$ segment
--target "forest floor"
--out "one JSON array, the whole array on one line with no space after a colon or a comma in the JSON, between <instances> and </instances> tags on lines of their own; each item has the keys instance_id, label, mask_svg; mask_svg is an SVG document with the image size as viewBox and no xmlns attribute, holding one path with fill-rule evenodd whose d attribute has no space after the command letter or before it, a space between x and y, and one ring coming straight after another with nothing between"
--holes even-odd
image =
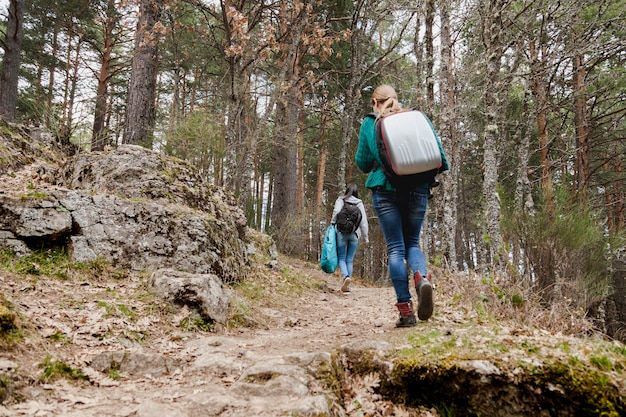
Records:
<instances>
[{"instance_id":1,"label":"forest floor","mask_svg":"<svg viewBox=\"0 0 626 417\"><path fill-rule=\"evenodd\" d=\"M620 343L603 343L600 351L594 337L574 337L550 330L527 327L514 320L498 320L459 301L469 293L458 286L467 282L467 277L447 275L436 269L435 313L428 321L406 329L396 328L395 296L392 287L375 287L356 279L348 296L341 292L338 274L326 275L315 263L279 256L278 267L257 266L245 282L231 287L231 323L221 330L209 330L187 309L168 304L147 290L147 276L124 273L105 266L87 271L66 266L50 252L49 261L56 271L49 270L44 259L21 261L0 259L0 286L6 302L17 312L22 338L12 346L0 346L0 387L10 394L0 406L0 416L43 416L86 417L90 416L181 417L220 416L387 416L422 417L443 415L434 407L409 408L388 402L375 393L378 380L367 378L342 386L339 394L324 383L310 366L330 360L332 353L350 346L383 346L396 352L410 349L435 361L450 354L514 364L519 361L539 365L544 357L602 357L615 362L617 383L626 393L626 380L621 370L626 361L626 350ZM98 368L106 354L111 365L118 361L123 367ZM483 415L503 415L494 410Z\"/></svg>"},{"instance_id":2,"label":"forest floor","mask_svg":"<svg viewBox=\"0 0 626 417\"><path fill-rule=\"evenodd\" d=\"M233 308L235 315L231 325L219 331L209 332L194 324L193 314L188 309L169 306L146 291L146 277L130 275L120 277L112 270L95 278L67 269L60 277L42 275L35 272L39 267L44 273L45 265L13 264L13 269L30 269L30 274L0 271L0 283L5 297L18 313L24 339L0 353L0 371L13 372L16 382L12 388L13 394L0 409L0 416L147 416L159 409L158 416L245 415L282 415L271 403L242 404L215 406L201 406L196 402L200 392L220 392L238 380L249 366L295 355L331 352L345 344L382 341L401 347L406 344L409 333L447 327L454 318L454 312L445 310L445 301L436 299L437 310L432 318L411 329L397 329L394 325L397 318L393 289L368 286L356 280L349 295L341 293L339 276L325 274L314 264L291 258L280 257L281 272L261 269L246 283L233 287ZM219 359L210 359L220 372L197 368L164 372L154 359L145 359L151 372L96 372L91 365L94 359L105 352L141 353L150 357L176 359L186 364L208 356L207 346L221 346ZM87 379L71 380L71 371L58 369L50 364L63 364L83 374ZM284 415L311 415L305 406L301 414L288 408ZM152 403L163 400L173 406L167 409ZM224 391L219 395L225 403L231 394ZM195 394L195 398L190 405L184 403ZM423 415L437 415L425 410Z\"/></svg>"}]
</instances>

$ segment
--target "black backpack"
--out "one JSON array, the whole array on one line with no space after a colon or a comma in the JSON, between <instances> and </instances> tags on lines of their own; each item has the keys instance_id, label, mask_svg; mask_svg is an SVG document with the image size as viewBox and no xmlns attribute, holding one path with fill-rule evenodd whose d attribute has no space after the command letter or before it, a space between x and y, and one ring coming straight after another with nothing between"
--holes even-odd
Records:
<instances>
[{"instance_id":1,"label":"black backpack","mask_svg":"<svg viewBox=\"0 0 626 417\"><path fill-rule=\"evenodd\" d=\"M412 109L394 113L379 118L377 112L366 115L375 119L376 140L379 154L382 163L381 167L376 166L375 169L381 168L392 185L400 190L412 189L426 183L432 187L438 184L436 177L442 161L436 134L429 119L420 111Z\"/></svg>"},{"instance_id":2,"label":"black backpack","mask_svg":"<svg viewBox=\"0 0 626 417\"><path fill-rule=\"evenodd\" d=\"M360 209L357 204L348 202L344 200L344 203L342 208L339 212L336 217L336 227L338 232L349 234L354 233L359 226L362 219L362 214Z\"/></svg>"}]
</instances>

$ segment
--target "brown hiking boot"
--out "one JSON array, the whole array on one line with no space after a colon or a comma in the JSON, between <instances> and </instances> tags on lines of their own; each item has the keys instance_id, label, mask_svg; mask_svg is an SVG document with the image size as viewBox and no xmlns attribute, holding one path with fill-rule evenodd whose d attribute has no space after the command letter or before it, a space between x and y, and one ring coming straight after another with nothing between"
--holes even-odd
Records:
<instances>
[{"instance_id":1,"label":"brown hiking boot","mask_svg":"<svg viewBox=\"0 0 626 417\"><path fill-rule=\"evenodd\" d=\"M434 309L433 296L433 288L430 282L430 272L426 278L422 277L419 271L417 271L414 276L416 290L418 298L418 318L421 320L428 320L432 315Z\"/></svg>"},{"instance_id":2,"label":"brown hiking boot","mask_svg":"<svg viewBox=\"0 0 626 417\"><path fill-rule=\"evenodd\" d=\"M346 276L343 279L341 290L343 293L344 294L350 294L350 288L351 278Z\"/></svg>"},{"instance_id":3,"label":"brown hiking boot","mask_svg":"<svg viewBox=\"0 0 626 417\"><path fill-rule=\"evenodd\" d=\"M413 301L401 303L396 303L396 307L397 307L400 314L399 320L396 323L396 327L412 327L417 324L417 320L414 313L413 306Z\"/></svg>"}]
</instances>

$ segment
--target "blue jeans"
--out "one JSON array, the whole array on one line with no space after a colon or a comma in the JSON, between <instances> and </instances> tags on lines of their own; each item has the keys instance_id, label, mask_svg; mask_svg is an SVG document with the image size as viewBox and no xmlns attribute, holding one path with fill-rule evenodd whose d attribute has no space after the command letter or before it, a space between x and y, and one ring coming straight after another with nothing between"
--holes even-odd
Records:
<instances>
[{"instance_id":1,"label":"blue jeans","mask_svg":"<svg viewBox=\"0 0 626 417\"><path fill-rule=\"evenodd\" d=\"M380 226L386 241L388 258L389 274L399 303L411 301L407 263L414 274L417 270L426 277L427 269L425 255L419 247L420 234L427 208L429 191L425 189L417 189L412 191L402 192L395 192L380 190L373 190L373 205L379 220Z\"/></svg>"},{"instance_id":2,"label":"blue jeans","mask_svg":"<svg viewBox=\"0 0 626 417\"><path fill-rule=\"evenodd\" d=\"M337 243L338 265L343 278L347 276L351 277L353 272L353 262L358 245L358 238L356 233L346 234L337 231Z\"/></svg>"}]
</instances>

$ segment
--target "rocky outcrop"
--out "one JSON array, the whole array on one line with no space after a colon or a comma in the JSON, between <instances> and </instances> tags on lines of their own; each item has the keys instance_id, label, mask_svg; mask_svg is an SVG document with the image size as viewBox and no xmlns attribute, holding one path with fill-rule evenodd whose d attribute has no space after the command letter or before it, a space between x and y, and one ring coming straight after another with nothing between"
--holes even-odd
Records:
<instances>
[{"instance_id":1,"label":"rocky outcrop","mask_svg":"<svg viewBox=\"0 0 626 417\"><path fill-rule=\"evenodd\" d=\"M93 194L89 192L58 189L48 193L40 193L35 196L0 196L0 229L4 238L0 245L13 250L19 255L27 255L32 249L58 244L66 244L71 258L77 262L91 262L100 258L114 265L134 270L150 270L170 268L198 274L215 273L225 282L239 281L245 276L248 260L245 241L240 239L232 221L180 206L158 204L150 201L139 202L109 194Z\"/></svg>"},{"instance_id":2,"label":"rocky outcrop","mask_svg":"<svg viewBox=\"0 0 626 417\"><path fill-rule=\"evenodd\" d=\"M25 138L19 130L13 136L0 135L0 148L7 157L0 160L0 180L6 184L0 191L0 248L11 251L18 257L28 256L35 249L63 246L73 262L87 263L103 260L117 267L137 271L174 270L164 278L169 279L178 272L188 274L186 281L196 283L185 287L186 300L179 294L165 294L163 279L159 283L162 296L183 305L194 304L206 318L222 323L227 320L228 300L214 290L218 285L243 281L251 264L251 256L275 256L271 239L247 227L244 214L231 194L224 189L208 183L195 168L186 162L137 146L128 145L102 152L83 152L67 158L55 152L52 145Z\"/></svg>"},{"instance_id":3,"label":"rocky outcrop","mask_svg":"<svg viewBox=\"0 0 626 417\"><path fill-rule=\"evenodd\" d=\"M0 176L5 175L10 175L25 166L38 161L43 164L59 160L59 154L54 150L52 136L42 131L42 129L35 127L27 128L27 127L6 122L4 119L0 118L0 127L3 131L0 135Z\"/></svg>"},{"instance_id":4,"label":"rocky outcrop","mask_svg":"<svg viewBox=\"0 0 626 417\"><path fill-rule=\"evenodd\" d=\"M197 170L187 162L158 153L139 146L125 145L105 152L81 153L72 158L59 169L56 184L69 189L90 191L100 194L114 195L135 201L149 201L168 206L175 205L197 210L222 222L228 228L230 233L234 232L241 238L245 237L246 219L242 210L237 206L233 196L223 188L212 185L201 176Z\"/></svg>"}]
</instances>

